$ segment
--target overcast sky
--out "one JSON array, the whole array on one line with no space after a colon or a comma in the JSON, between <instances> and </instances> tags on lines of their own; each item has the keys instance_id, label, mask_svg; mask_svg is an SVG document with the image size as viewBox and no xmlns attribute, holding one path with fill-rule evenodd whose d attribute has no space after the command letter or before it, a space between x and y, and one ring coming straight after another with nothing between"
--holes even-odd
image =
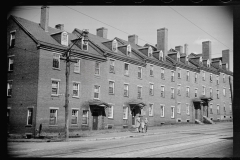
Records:
<instances>
[{"instance_id":1,"label":"overcast sky","mask_svg":"<svg viewBox=\"0 0 240 160\"><path fill-rule=\"evenodd\" d=\"M64 24L65 31L72 32L74 28L83 29L89 29L89 33L96 34L96 28L104 27L108 29L107 39L112 39L118 37L127 40L129 35L135 34L138 35L138 44L143 45L147 43L154 45L157 43L157 29L165 27L168 28L168 49L187 43L189 47L189 53L202 53L202 41L210 40L212 43L212 56L213 58L222 56L222 50L230 49L230 70L233 71L233 13L231 8L223 6L50 6L49 19L49 26L54 28L56 24ZM7 18L11 14L40 24L40 10L41 6L16 6L7 14Z\"/></svg>"}]
</instances>

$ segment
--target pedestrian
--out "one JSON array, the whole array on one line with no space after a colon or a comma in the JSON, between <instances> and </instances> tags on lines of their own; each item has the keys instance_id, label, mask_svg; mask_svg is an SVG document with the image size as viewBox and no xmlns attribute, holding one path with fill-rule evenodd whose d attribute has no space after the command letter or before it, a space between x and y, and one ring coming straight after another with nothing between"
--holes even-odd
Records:
<instances>
[{"instance_id":1,"label":"pedestrian","mask_svg":"<svg viewBox=\"0 0 240 160\"><path fill-rule=\"evenodd\" d=\"M137 132L140 132L140 119L139 115L136 119L136 126Z\"/></svg>"},{"instance_id":2,"label":"pedestrian","mask_svg":"<svg viewBox=\"0 0 240 160\"><path fill-rule=\"evenodd\" d=\"M145 123L143 119L142 118L141 124L141 126L142 134L145 127Z\"/></svg>"},{"instance_id":3,"label":"pedestrian","mask_svg":"<svg viewBox=\"0 0 240 160\"><path fill-rule=\"evenodd\" d=\"M145 132L147 132L148 124L148 119L146 117L144 122L145 124Z\"/></svg>"}]
</instances>

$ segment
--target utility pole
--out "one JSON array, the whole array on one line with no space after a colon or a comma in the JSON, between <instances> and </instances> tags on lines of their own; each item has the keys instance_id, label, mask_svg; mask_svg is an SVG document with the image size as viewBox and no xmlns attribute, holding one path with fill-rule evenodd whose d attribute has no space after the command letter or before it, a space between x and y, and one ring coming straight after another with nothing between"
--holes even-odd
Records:
<instances>
[{"instance_id":1,"label":"utility pole","mask_svg":"<svg viewBox=\"0 0 240 160\"><path fill-rule=\"evenodd\" d=\"M81 37L77 37L79 38L75 40L75 41L67 50L63 55L64 58L61 58L61 60L65 60L66 62L66 69L65 73L66 77L66 82L65 99L65 106L64 104L65 110L65 140L68 141L69 139L69 83L70 67L70 62L72 62L76 63L78 61L75 59L71 59L71 49L77 42L79 40L84 37L83 42L86 43L88 42L88 30L83 30L82 34L81 32Z\"/></svg>"}]
</instances>

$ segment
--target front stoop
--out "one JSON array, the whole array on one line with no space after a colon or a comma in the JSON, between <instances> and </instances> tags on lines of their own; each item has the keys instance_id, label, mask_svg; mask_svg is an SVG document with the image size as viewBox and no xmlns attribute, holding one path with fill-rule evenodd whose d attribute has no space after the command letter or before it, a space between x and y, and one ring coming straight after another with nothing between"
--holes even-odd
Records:
<instances>
[{"instance_id":1,"label":"front stoop","mask_svg":"<svg viewBox=\"0 0 240 160\"><path fill-rule=\"evenodd\" d=\"M203 116L203 123L208 124L215 124L211 119L205 116Z\"/></svg>"},{"instance_id":2,"label":"front stoop","mask_svg":"<svg viewBox=\"0 0 240 160\"><path fill-rule=\"evenodd\" d=\"M198 124L205 124L200 121L201 120L196 119L195 118L195 123Z\"/></svg>"}]
</instances>

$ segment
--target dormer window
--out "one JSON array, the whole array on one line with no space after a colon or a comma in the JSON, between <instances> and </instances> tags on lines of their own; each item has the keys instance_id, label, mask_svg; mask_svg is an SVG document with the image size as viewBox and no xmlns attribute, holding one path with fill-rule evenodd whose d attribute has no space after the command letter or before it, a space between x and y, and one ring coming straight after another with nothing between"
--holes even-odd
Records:
<instances>
[{"instance_id":1,"label":"dormer window","mask_svg":"<svg viewBox=\"0 0 240 160\"><path fill-rule=\"evenodd\" d=\"M127 56L130 56L131 54L131 46L129 44L127 47Z\"/></svg>"},{"instance_id":2,"label":"dormer window","mask_svg":"<svg viewBox=\"0 0 240 160\"><path fill-rule=\"evenodd\" d=\"M82 49L83 50L87 51L88 49L88 42L83 40L85 39L83 37L81 40L82 47L81 45Z\"/></svg>"},{"instance_id":3,"label":"dormer window","mask_svg":"<svg viewBox=\"0 0 240 160\"><path fill-rule=\"evenodd\" d=\"M118 47L116 39L114 39L112 43L112 51L117 52L117 47Z\"/></svg>"},{"instance_id":4,"label":"dormer window","mask_svg":"<svg viewBox=\"0 0 240 160\"><path fill-rule=\"evenodd\" d=\"M199 59L199 64L202 64L202 55Z\"/></svg>"},{"instance_id":5,"label":"dormer window","mask_svg":"<svg viewBox=\"0 0 240 160\"><path fill-rule=\"evenodd\" d=\"M67 32L62 32L61 35L61 44L67 46L68 46L68 36Z\"/></svg>"},{"instance_id":6,"label":"dormer window","mask_svg":"<svg viewBox=\"0 0 240 160\"><path fill-rule=\"evenodd\" d=\"M222 61L220 59L219 64L220 69L222 66Z\"/></svg>"},{"instance_id":7,"label":"dormer window","mask_svg":"<svg viewBox=\"0 0 240 160\"><path fill-rule=\"evenodd\" d=\"M148 57L152 57L152 47L149 46L148 51Z\"/></svg>"},{"instance_id":8,"label":"dormer window","mask_svg":"<svg viewBox=\"0 0 240 160\"><path fill-rule=\"evenodd\" d=\"M163 53L161 49L160 54L160 60L163 61Z\"/></svg>"},{"instance_id":9,"label":"dormer window","mask_svg":"<svg viewBox=\"0 0 240 160\"><path fill-rule=\"evenodd\" d=\"M177 61L180 62L180 54L181 53L177 52Z\"/></svg>"},{"instance_id":10,"label":"dormer window","mask_svg":"<svg viewBox=\"0 0 240 160\"><path fill-rule=\"evenodd\" d=\"M207 67L210 67L210 60L208 58L207 63Z\"/></svg>"}]
</instances>

